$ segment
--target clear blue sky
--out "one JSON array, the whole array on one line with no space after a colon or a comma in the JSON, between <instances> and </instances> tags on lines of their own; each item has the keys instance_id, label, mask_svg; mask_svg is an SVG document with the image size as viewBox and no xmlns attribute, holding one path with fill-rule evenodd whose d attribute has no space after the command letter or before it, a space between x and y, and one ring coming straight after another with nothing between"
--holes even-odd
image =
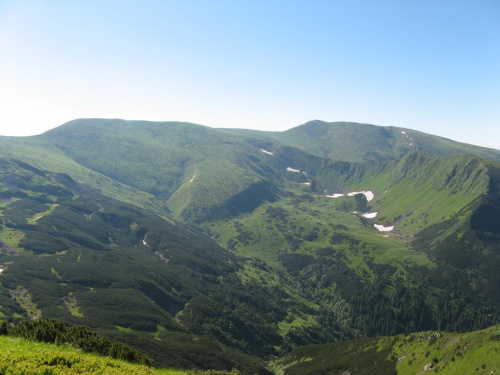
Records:
<instances>
[{"instance_id":1,"label":"clear blue sky","mask_svg":"<svg viewBox=\"0 0 500 375\"><path fill-rule=\"evenodd\" d=\"M37 134L73 119L87 117L187 121L217 127L232 127L268 130L284 130L314 119L329 121L352 121L411 128L465 142L500 148L500 0L400 0L394 1L316 0L208 0L148 1L74 0L20 1L0 0L0 135Z\"/></svg>"}]
</instances>

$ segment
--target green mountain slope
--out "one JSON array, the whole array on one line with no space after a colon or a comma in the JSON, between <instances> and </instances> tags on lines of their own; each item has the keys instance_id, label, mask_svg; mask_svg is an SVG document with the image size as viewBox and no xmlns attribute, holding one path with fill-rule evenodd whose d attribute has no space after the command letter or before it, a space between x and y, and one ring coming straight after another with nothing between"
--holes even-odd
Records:
<instances>
[{"instance_id":1,"label":"green mountain slope","mask_svg":"<svg viewBox=\"0 0 500 375\"><path fill-rule=\"evenodd\" d=\"M462 153L469 153L489 160L500 161L500 152L496 150L467 144L405 128L388 127L366 124L347 122L326 122L315 120L283 132L263 132L248 130L233 129L228 132L247 136L271 142L277 142L302 149L307 152L332 159L355 162L372 161L399 160L410 151L420 151L433 156L443 156Z\"/></svg>"},{"instance_id":2,"label":"green mountain slope","mask_svg":"<svg viewBox=\"0 0 500 375\"><path fill-rule=\"evenodd\" d=\"M21 316L57 318L71 324L88 324L107 336L141 348L163 366L229 369L235 366L244 372L265 371L262 360L285 354L298 345L317 344L355 338L436 329L468 331L500 322L500 278L496 271L500 265L500 163L463 153L472 152L495 159L496 152L406 130L354 124L331 124L315 122L281 133L212 129L193 124L91 119L75 121L36 137L0 139L0 244L0 312L11 320ZM411 136L415 147L406 146Z\"/></svg>"},{"instance_id":3,"label":"green mountain slope","mask_svg":"<svg viewBox=\"0 0 500 375\"><path fill-rule=\"evenodd\" d=\"M1 317L56 318L68 323L89 325L105 335L143 349L161 366L231 369L236 366L249 373L262 367L261 362L215 341L220 341L250 353L266 350L269 345L261 337L266 329L261 323L272 300L247 311L244 324L252 327L252 332L246 332L245 343L241 338L241 327L228 327L214 331L213 327L191 324L193 328L188 326L190 316L181 317L184 306L197 305L208 316L207 308L202 302L208 300L225 300L228 295L237 295L252 301L253 297L247 293L234 275L242 266L241 261L221 248L211 239L178 223L174 224L139 208L103 196L87 186L75 183L69 176L43 171L19 162L3 160L1 165L4 174L0 186L1 205L0 300ZM241 320L235 312L224 306L226 320ZM227 337L224 341L216 336L224 331ZM236 308L243 302L235 301L232 305Z\"/></svg>"},{"instance_id":4,"label":"green mountain slope","mask_svg":"<svg viewBox=\"0 0 500 375\"><path fill-rule=\"evenodd\" d=\"M331 193L367 190L374 186L375 198L367 203L363 196L330 198L301 187L276 203L267 203L247 214L231 219L207 223L206 227L223 245L241 255L260 259L293 279L302 294L330 313L338 326L335 335L344 328L347 334L378 335L434 327L463 330L481 326L485 319L492 323L499 319L498 275L492 270L499 265L500 243L495 225L498 221L498 192L491 189L499 183L492 171L499 167L471 156L431 157L415 153L398 162L371 166L334 161L316 171L312 162L308 166L308 177L312 179L326 171L316 186L332 184ZM293 329L307 330L326 317L303 313L291 314L279 325L291 334ZM374 223L385 226L395 226L392 232L377 232ZM247 272L257 280L264 278L268 284L274 282L257 271ZM374 219L365 219L361 214L367 211L379 213ZM479 228L476 221L487 224Z\"/></svg>"},{"instance_id":5,"label":"green mountain slope","mask_svg":"<svg viewBox=\"0 0 500 375\"><path fill-rule=\"evenodd\" d=\"M491 374L500 371L500 357L498 353L500 349L500 325L483 330L464 334L430 331L390 337L354 340L340 343L307 346L296 348L288 355L274 363L276 373L287 374L389 374L419 374L429 372L438 372L444 374Z\"/></svg>"},{"instance_id":6,"label":"green mountain slope","mask_svg":"<svg viewBox=\"0 0 500 375\"><path fill-rule=\"evenodd\" d=\"M167 205L173 212L173 216L189 221L198 221L234 213L230 211L255 208L263 199L272 200L287 178L282 172L297 158L281 159L281 163L264 151L289 149L297 154L296 147L313 154L337 160L352 161L374 161L400 159L409 152L419 150L431 155L446 155L466 152L494 160L500 160L499 151L459 143L414 131L351 123L328 123L314 121L288 131L278 133L220 129L213 129L193 124L173 122L156 123L152 122L96 119L85 119L73 121L39 136L22 138L0 137L0 148L2 154L28 163L42 169L69 174L77 181L100 189L105 195L169 215ZM257 199L244 207L240 207L230 200L239 194ZM407 138L411 132L419 134L411 148Z\"/></svg>"}]
</instances>

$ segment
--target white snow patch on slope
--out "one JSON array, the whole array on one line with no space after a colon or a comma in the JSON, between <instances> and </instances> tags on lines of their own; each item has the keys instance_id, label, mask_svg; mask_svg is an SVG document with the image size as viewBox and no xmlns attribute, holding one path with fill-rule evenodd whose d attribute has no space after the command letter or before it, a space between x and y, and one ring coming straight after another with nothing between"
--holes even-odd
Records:
<instances>
[{"instance_id":1,"label":"white snow patch on slope","mask_svg":"<svg viewBox=\"0 0 500 375\"><path fill-rule=\"evenodd\" d=\"M286 170L291 172L300 173L300 170L294 169L290 167L289 168L288 166Z\"/></svg>"},{"instance_id":2,"label":"white snow patch on slope","mask_svg":"<svg viewBox=\"0 0 500 375\"><path fill-rule=\"evenodd\" d=\"M142 239L142 244L145 246L150 247L147 242L147 238L148 234L147 232L146 234L143 240Z\"/></svg>"},{"instance_id":3,"label":"white snow patch on slope","mask_svg":"<svg viewBox=\"0 0 500 375\"><path fill-rule=\"evenodd\" d=\"M326 197L332 198L336 198L344 196L346 194L334 194L332 195L326 195Z\"/></svg>"},{"instance_id":4,"label":"white snow patch on slope","mask_svg":"<svg viewBox=\"0 0 500 375\"><path fill-rule=\"evenodd\" d=\"M271 155L275 155L273 153L264 149L260 149L261 152Z\"/></svg>"},{"instance_id":5,"label":"white snow patch on slope","mask_svg":"<svg viewBox=\"0 0 500 375\"><path fill-rule=\"evenodd\" d=\"M1 273L5 270L2 269L0 269L0 273Z\"/></svg>"},{"instance_id":6,"label":"white snow patch on slope","mask_svg":"<svg viewBox=\"0 0 500 375\"><path fill-rule=\"evenodd\" d=\"M192 178L189 182L189 183L193 182L196 177L196 174L194 174Z\"/></svg>"},{"instance_id":7,"label":"white snow patch on slope","mask_svg":"<svg viewBox=\"0 0 500 375\"><path fill-rule=\"evenodd\" d=\"M384 227L386 226L374 224L374 226L378 231L385 232L392 231L394 228L394 226Z\"/></svg>"},{"instance_id":8,"label":"white snow patch on slope","mask_svg":"<svg viewBox=\"0 0 500 375\"><path fill-rule=\"evenodd\" d=\"M375 218L378 214L378 212L373 212L371 213L366 213L362 215L363 217L371 219L371 218Z\"/></svg>"},{"instance_id":9,"label":"white snow patch on slope","mask_svg":"<svg viewBox=\"0 0 500 375\"><path fill-rule=\"evenodd\" d=\"M353 196L357 194L364 194L366 196L367 200L367 201L371 201L374 197L374 196L373 192L369 191L362 191L360 192L353 192L346 194L349 196Z\"/></svg>"},{"instance_id":10,"label":"white snow patch on slope","mask_svg":"<svg viewBox=\"0 0 500 375\"><path fill-rule=\"evenodd\" d=\"M305 182L300 184L304 185L311 185L311 183L309 182Z\"/></svg>"},{"instance_id":11,"label":"white snow patch on slope","mask_svg":"<svg viewBox=\"0 0 500 375\"><path fill-rule=\"evenodd\" d=\"M406 132L405 131L401 131L401 134L406 134Z\"/></svg>"}]
</instances>

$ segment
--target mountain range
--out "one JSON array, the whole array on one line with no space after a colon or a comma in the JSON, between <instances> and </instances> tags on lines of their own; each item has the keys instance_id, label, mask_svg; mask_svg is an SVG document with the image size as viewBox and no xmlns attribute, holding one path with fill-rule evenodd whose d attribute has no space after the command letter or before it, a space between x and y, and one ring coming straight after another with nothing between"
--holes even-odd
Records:
<instances>
[{"instance_id":1,"label":"mountain range","mask_svg":"<svg viewBox=\"0 0 500 375\"><path fill-rule=\"evenodd\" d=\"M101 334L139 348L151 356L157 366L230 370L234 366L244 373L267 373L306 345L331 345L335 342L432 330L468 332L500 323L500 151L469 145L408 129L353 123L328 123L315 120L281 133L236 129L215 129L189 123L130 121L114 119L80 119L33 137L0 137L0 319L55 318L71 325L87 325ZM287 363L285 373L307 373L294 369Z\"/></svg>"}]
</instances>

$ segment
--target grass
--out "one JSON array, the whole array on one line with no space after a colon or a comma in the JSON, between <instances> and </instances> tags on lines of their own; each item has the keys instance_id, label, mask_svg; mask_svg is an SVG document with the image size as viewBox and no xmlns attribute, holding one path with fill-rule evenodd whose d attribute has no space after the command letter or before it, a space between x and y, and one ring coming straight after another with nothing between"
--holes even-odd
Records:
<instances>
[{"instance_id":1,"label":"grass","mask_svg":"<svg viewBox=\"0 0 500 375\"><path fill-rule=\"evenodd\" d=\"M10 294L22 308L26 310L27 316L32 319L40 319L42 316L42 311L37 308L36 304L32 301L32 297L29 291L23 286L19 285L15 290L10 290Z\"/></svg>"},{"instance_id":2,"label":"grass","mask_svg":"<svg viewBox=\"0 0 500 375\"><path fill-rule=\"evenodd\" d=\"M0 372L3 374L37 374L66 375L87 373L98 374L114 374L147 375L151 374L174 375L195 374L195 371L187 371L168 369L154 369L141 365L131 364L107 357L103 357L82 352L71 347L57 346L52 344L40 343L29 341L19 338L15 338L8 336L0 336Z\"/></svg>"},{"instance_id":3,"label":"grass","mask_svg":"<svg viewBox=\"0 0 500 375\"><path fill-rule=\"evenodd\" d=\"M279 254L284 251L291 251L314 255L318 249L331 246L330 236L337 231L365 246L365 251L359 251L345 242L334 245L336 249L344 251L349 265L360 275L370 274L369 278L374 277L366 263L367 257L381 264L389 264L402 269L409 265L417 266L434 267L433 263L422 253L414 251L403 241L394 237L385 237L379 233L370 225L366 226L362 220L356 215L339 210L345 202L355 201L353 197L345 197L334 199L327 198L320 196L308 197L307 202L301 202L294 198L287 198L275 203L263 205L250 214L244 215L228 221L220 221L209 228L224 246L234 249L239 255L261 259L274 268L284 270L283 266L279 258ZM334 229L341 222L348 231ZM275 210L281 217L270 217Z\"/></svg>"},{"instance_id":4,"label":"grass","mask_svg":"<svg viewBox=\"0 0 500 375\"><path fill-rule=\"evenodd\" d=\"M50 146L38 141L34 137L14 138L4 138L0 137L0 145L3 151L3 156L9 157L26 162L38 168L59 173L64 173L69 175L78 182L87 184L101 190L104 195L129 203L140 205L159 213L165 212L163 203L152 195L121 183L114 181L110 178L102 174L84 166Z\"/></svg>"},{"instance_id":5,"label":"grass","mask_svg":"<svg viewBox=\"0 0 500 375\"><path fill-rule=\"evenodd\" d=\"M67 296L63 299L64 306L71 314L73 316L81 318L84 318L84 314L81 311L81 306L79 306L76 297L73 293L74 292L69 292Z\"/></svg>"},{"instance_id":6,"label":"grass","mask_svg":"<svg viewBox=\"0 0 500 375\"><path fill-rule=\"evenodd\" d=\"M398 374L407 375L418 373L427 365L431 363L434 371L443 374L488 374L500 371L500 326L497 325L484 330L462 334L443 332L432 332L414 333L406 336L398 336L398 341L393 347L392 354L399 358L403 358L397 365Z\"/></svg>"},{"instance_id":7,"label":"grass","mask_svg":"<svg viewBox=\"0 0 500 375\"><path fill-rule=\"evenodd\" d=\"M424 373L424 368L429 368L428 373L437 373L450 375L461 374L491 374L500 371L500 324L483 330L463 334L455 333L431 331L388 337L354 340L330 344L305 346L296 348L289 354L270 363L276 374L283 371L287 374L295 374L348 372L359 374L386 374L411 375Z\"/></svg>"},{"instance_id":8,"label":"grass","mask_svg":"<svg viewBox=\"0 0 500 375\"><path fill-rule=\"evenodd\" d=\"M0 231L0 241L1 241L7 245L7 246L16 251L23 250L18 247L20 242L24 237L25 236L23 232L12 228L4 227L2 231Z\"/></svg>"},{"instance_id":9,"label":"grass","mask_svg":"<svg viewBox=\"0 0 500 375\"><path fill-rule=\"evenodd\" d=\"M500 154L497 150L465 144L409 129L348 122L325 122L315 120L283 132L268 132L240 129L228 129L223 131L236 135L253 137L264 140L270 143L283 143L300 148L312 154L337 160L351 161L356 162L371 160L378 160L399 159L406 153L413 151L422 151L431 155L442 156L461 153L468 153L489 159L499 161ZM400 132L405 131L412 141Z\"/></svg>"},{"instance_id":10,"label":"grass","mask_svg":"<svg viewBox=\"0 0 500 375\"><path fill-rule=\"evenodd\" d=\"M55 209L58 205L59 204L52 204L49 209L43 212L35 214L33 217L27 219L28 224L35 225L37 224L38 220L47 215L50 215Z\"/></svg>"}]
</instances>

